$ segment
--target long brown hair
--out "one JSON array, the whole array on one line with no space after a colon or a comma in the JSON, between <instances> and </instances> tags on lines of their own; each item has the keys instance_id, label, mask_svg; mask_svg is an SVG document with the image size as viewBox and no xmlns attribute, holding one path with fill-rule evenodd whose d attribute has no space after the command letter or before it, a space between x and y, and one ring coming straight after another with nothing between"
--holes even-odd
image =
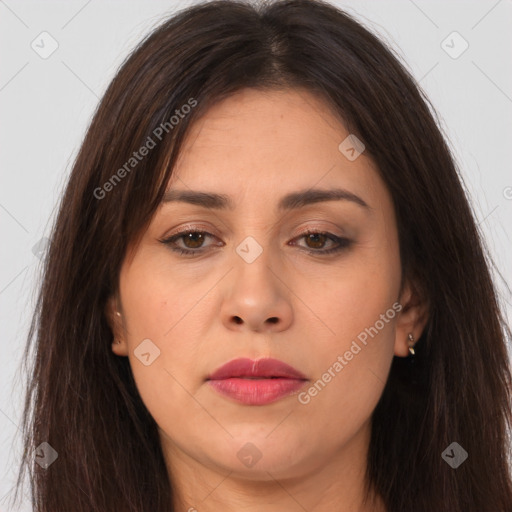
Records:
<instances>
[{"instance_id":1,"label":"long brown hair","mask_svg":"<svg viewBox=\"0 0 512 512\"><path fill-rule=\"evenodd\" d=\"M28 469L35 512L172 511L172 489L160 446L156 424L141 401L127 360L111 352L112 334L105 315L106 300L117 290L120 267L128 246L140 237L160 202L188 127L216 102L245 87L264 89L302 88L321 96L348 129L364 142L392 196L396 213L403 275L430 306L427 326L418 342L413 369L404 358L394 359L386 387L373 415L366 484L381 495L389 512L506 512L512 510L512 492L507 431L511 423L511 377L504 337L511 334L504 320L489 270L490 263L460 177L427 98L398 59L371 33L342 11L322 1L288 0L250 5L245 2L216 1L187 8L164 22L145 39L124 62L99 105L77 157L62 199L44 265L44 276L26 347L28 384L23 421L24 451L18 479L18 489ZM468 459L455 470L440 455L454 441L468 453ZM35 461L34 450L45 441L58 453L58 459L45 470ZM145 157L126 165L150 137L156 144ZM179 122L169 121L179 110Z\"/></svg>"}]
</instances>

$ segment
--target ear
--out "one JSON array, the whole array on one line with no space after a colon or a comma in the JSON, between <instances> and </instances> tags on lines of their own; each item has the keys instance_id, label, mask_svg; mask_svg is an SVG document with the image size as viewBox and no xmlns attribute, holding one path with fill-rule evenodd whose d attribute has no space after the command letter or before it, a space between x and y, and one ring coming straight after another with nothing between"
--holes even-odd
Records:
<instances>
[{"instance_id":1,"label":"ear","mask_svg":"<svg viewBox=\"0 0 512 512\"><path fill-rule=\"evenodd\" d=\"M405 357L409 356L409 332L414 337L414 345L422 334L428 320L429 312L428 302L422 296L408 281L399 297L399 303L403 306L397 317L396 326L394 352L396 356Z\"/></svg>"},{"instance_id":2,"label":"ear","mask_svg":"<svg viewBox=\"0 0 512 512\"><path fill-rule=\"evenodd\" d=\"M118 301L116 296L112 295L107 301L105 309L105 314L109 325L113 334L112 344L112 350L116 355L123 356L127 356L127 348L124 321L122 314L118 305Z\"/></svg>"}]
</instances>

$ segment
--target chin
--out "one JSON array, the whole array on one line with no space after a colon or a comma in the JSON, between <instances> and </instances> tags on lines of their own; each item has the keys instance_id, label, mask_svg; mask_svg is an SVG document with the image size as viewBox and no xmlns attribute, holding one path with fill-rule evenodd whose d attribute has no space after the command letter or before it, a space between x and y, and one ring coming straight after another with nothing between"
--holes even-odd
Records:
<instances>
[{"instance_id":1,"label":"chin","mask_svg":"<svg viewBox=\"0 0 512 512\"><path fill-rule=\"evenodd\" d=\"M254 435L250 432L244 435L226 440L224 444L213 442L216 447L215 453L208 450L209 463L233 473L230 477L237 477L249 480L255 480L268 481L274 478L291 478L303 475L305 467L310 467L314 454L309 455L304 451L304 447L299 441L292 443L289 438L287 443L277 440L268 438L268 431ZM203 456L207 452L206 448Z\"/></svg>"}]
</instances>

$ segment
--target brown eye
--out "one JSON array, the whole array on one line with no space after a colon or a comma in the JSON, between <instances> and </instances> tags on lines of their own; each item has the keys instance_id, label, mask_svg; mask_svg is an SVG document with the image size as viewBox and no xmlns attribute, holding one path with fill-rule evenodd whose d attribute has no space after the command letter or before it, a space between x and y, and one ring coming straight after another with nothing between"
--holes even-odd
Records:
<instances>
[{"instance_id":1,"label":"brown eye","mask_svg":"<svg viewBox=\"0 0 512 512\"><path fill-rule=\"evenodd\" d=\"M201 232L191 232L181 236L185 246L190 249L195 249L200 248L204 240L204 234Z\"/></svg>"},{"instance_id":2,"label":"brown eye","mask_svg":"<svg viewBox=\"0 0 512 512\"><path fill-rule=\"evenodd\" d=\"M183 255L191 255L198 254L204 251L209 246L203 247L205 240L207 237L215 238L214 235L204 231L195 231L191 229L177 233L166 239L160 240L160 242L168 246L173 251ZM182 245L177 243L182 241Z\"/></svg>"},{"instance_id":3,"label":"brown eye","mask_svg":"<svg viewBox=\"0 0 512 512\"><path fill-rule=\"evenodd\" d=\"M307 235L305 235L305 239L307 244L309 248L316 249L322 249L325 244L329 239L324 233L311 233Z\"/></svg>"},{"instance_id":4,"label":"brown eye","mask_svg":"<svg viewBox=\"0 0 512 512\"><path fill-rule=\"evenodd\" d=\"M310 231L304 233L296 239L298 240L305 239L306 247L299 245L299 247L303 247L309 253L317 255L326 255L338 252L349 247L352 243L352 241L346 238L339 237L331 233L323 232ZM329 248L324 248L327 243L334 243L334 246Z\"/></svg>"}]
</instances>

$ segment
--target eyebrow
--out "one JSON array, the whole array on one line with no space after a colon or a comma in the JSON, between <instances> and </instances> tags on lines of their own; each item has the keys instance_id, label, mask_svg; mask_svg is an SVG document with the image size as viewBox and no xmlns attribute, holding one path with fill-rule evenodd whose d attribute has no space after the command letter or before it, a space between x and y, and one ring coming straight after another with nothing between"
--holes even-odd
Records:
<instances>
[{"instance_id":1,"label":"eyebrow","mask_svg":"<svg viewBox=\"0 0 512 512\"><path fill-rule=\"evenodd\" d=\"M372 209L364 200L355 194L345 189L336 188L334 189L309 189L290 193L282 197L278 204L278 211L288 211L298 209L312 204L329 201L349 201L354 203L369 211ZM232 200L229 196L223 194L211 193L189 190L169 190L165 192L162 203L177 202L183 202L211 209L226 209L233 210L235 206Z\"/></svg>"}]
</instances>

